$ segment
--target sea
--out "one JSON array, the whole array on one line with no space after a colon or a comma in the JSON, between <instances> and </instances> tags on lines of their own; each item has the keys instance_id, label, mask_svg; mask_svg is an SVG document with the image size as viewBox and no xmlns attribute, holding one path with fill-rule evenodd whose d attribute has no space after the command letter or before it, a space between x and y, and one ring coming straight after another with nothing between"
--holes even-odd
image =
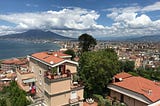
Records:
<instances>
[{"instance_id":1,"label":"sea","mask_svg":"<svg viewBox=\"0 0 160 106\"><path fill-rule=\"evenodd\" d=\"M61 48L60 45L56 44L57 43L47 42L42 42L26 41L10 40L0 40L0 60L5 59L17 57L24 57L33 53L38 52L44 51L55 50L55 51L60 49Z\"/></svg>"}]
</instances>

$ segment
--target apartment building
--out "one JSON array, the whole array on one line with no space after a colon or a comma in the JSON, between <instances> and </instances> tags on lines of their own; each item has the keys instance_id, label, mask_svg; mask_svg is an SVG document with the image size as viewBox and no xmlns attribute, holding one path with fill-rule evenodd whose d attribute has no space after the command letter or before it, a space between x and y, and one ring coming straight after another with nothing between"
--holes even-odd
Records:
<instances>
[{"instance_id":1,"label":"apartment building","mask_svg":"<svg viewBox=\"0 0 160 106\"><path fill-rule=\"evenodd\" d=\"M18 65L16 69L17 80L17 84L18 84L20 88L27 92L30 92L32 87L34 86L35 80L34 74L30 69L29 71L29 67L28 64L24 64L26 65Z\"/></svg>"},{"instance_id":2,"label":"apartment building","mask_svg":"<svg viewBox=\"0 0 160 106\"><path fill-rule=\"evenodd\" d=\"M12 59L7 59L2 61L1 64L1 70L4 71L9 71L10 70L15 71L17 65L22 65L27 63L26 59L21 59L21 60L17 58L10 58Z\"/></svg>"},{"instance_id":3,"label":"apartment building","mask_svg":"<svg viewBox=\"0 0 160 106\"><path fill-rule=\"evenodd\" d=\"M50 51L51 52L43 52L35 53L29 56L28 55L29 60L29 64L30 70L34 73L35 77L35 79L36 95L37 95L43 98L44 102L47 106L83 106L83 91L84 87L76 80L77 75L77 69L78 63L70 60L71 56L63 53L59 51L58 52L54 52Z\"/></svg>"},{"instance_id":4,"label":"apartment building","mask_svg":"<svg viewBox=\"0 0 160 106\"><path fill-rule=\"evenodd\" d=\"M120 101L125 103L129 106L159 106L160 104L160 83L153 81L147 79L139 76L133 76L127 73L123 72L114 76L113 81L114 82L107 86L110 90L110 96L113 98L115 98Z\"/></svg>"}]
</instances>

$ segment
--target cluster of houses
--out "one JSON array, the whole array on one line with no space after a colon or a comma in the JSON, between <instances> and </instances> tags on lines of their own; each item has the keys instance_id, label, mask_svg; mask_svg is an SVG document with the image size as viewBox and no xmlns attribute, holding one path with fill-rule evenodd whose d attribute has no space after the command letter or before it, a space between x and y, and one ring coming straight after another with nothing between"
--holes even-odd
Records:
<instances>
[{"instance_id":1,"label":"cluster of houses","mask_svg":"<svg viewBox=\"0 0 160 106\"><path fill-rule=\"evenodd\" d=\"M82 83L76 80L77 72L78 62L71 60L71 55L65 54L60 51L47 51L45 52L40 52L29 55L24 59L20 59L16 58L8 59L1 61L0 82L0 86L6 86L11 80L15 80L21 89L31 94L33 98L34 104L31 106L36 106L36 104L41 104L41 106L87 106L85 102L84 95L84 87ZM118 74L113 77L113 82L108 85L108 89L110 89L110 97L125 103L129 106L160 106L160 83L158 82L152 81L139 76L133 76L127 73L123 72ZM135 63L136 67L140 67L145 59L149 57L142 53L137 55L130 55L128 59L132 59ZM120 59L127 59L122 56L124 51L126 54L129 48L122 48L117 51ZM153 68L153 63L156 61L159 61L159 55L155 54L152 57L155 61L151 63Z\"/></svg>"}]
</instances>

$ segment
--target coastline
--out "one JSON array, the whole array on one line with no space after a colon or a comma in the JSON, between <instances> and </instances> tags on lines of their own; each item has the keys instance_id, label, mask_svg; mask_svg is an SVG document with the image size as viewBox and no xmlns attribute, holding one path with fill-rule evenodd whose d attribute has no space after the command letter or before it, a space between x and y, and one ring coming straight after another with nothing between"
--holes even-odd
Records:
<instances>
[{"instance_id":1,"label":"coastline","mask_svg":"<svg viewBox=\"0 0 160 106\"><path fill-rule=\"evenodd\" d=\"M0 60L5 59L17 57L23 57L33 53L36 52L46 51L51 50L59 50L61 47L60 43L57 43L54 41L55 42L51 41L47 41L45 40L41 41L35 40L33 41L29 40L31 41L27 40L17 40L13 39L15 40L11 39L13 40L5 39L5 40L0 39Z\"/></svg>"}]
</instances>

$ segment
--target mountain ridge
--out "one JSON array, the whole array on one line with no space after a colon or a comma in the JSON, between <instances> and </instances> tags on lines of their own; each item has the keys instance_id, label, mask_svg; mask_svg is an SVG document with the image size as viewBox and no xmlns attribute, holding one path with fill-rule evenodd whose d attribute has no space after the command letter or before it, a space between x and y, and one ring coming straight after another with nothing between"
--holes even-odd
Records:
<instances>
[{"instance_id":1,"label":"mountain ridge","mask_svg":"<svg viewBox=\"0 0 160 106\"><path fill-rule=\"evenodd\" d=\"M42 40L72 40L75 38L66 37L50 31L36 30L28 30L28 31L20 33L15 34L11 34L0 36L1 39L19 39L32 40L36 39L40 40L44 39Z\"/></svg>"}]
</instances>

